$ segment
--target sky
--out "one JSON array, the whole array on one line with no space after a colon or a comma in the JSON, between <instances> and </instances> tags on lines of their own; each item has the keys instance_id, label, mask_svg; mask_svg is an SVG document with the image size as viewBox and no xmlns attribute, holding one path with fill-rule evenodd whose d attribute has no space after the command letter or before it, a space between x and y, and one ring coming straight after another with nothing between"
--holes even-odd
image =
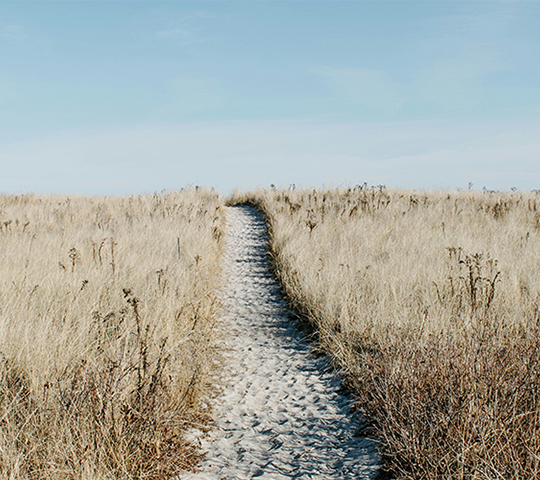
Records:
<instances>
[{"instance_id":1,"label":"sky","mask_svg":"<svg viewBox=\"0 0 540 480\"><path fill-rule=\"evenodd\" d=\"M236 188L279 187L344 187L364 184L416 189L469 188L540 190L540 1L531 0L248 0L238 1L74 0L52 1L0 0L0 192L117 195L149 193L197 185L215 188L226 194Z\"/></svg>"}]
</instances>

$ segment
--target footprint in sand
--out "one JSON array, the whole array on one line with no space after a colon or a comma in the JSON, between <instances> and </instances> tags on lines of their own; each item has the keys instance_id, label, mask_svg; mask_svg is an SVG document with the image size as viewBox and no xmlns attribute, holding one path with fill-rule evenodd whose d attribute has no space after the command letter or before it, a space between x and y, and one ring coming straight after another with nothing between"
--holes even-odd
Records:
<instances>
[{"instance_id":1,"label":"footprint in sand","mask_svg":"<svg viewBox=\"0 0 540 480\"><path fill-rule=\"evenodd\" d=\"M182 480L307 479L373 479L377 476L379 459L375 443L356 434L363 426L362 419L351 411L352 399L339 394L340 378L330 369L327 359L314 357L308 343L293 321L276 283L269 270L267 255L267 236L265 224L260 214L250 207L233 207L228 209L228 231L224 270L227 285L225 293L228 359L222 393L216 400L215 410L217 427L209 438L200 440L208 453L197 474L182 475Z\"/></svg>"}]
</instances>

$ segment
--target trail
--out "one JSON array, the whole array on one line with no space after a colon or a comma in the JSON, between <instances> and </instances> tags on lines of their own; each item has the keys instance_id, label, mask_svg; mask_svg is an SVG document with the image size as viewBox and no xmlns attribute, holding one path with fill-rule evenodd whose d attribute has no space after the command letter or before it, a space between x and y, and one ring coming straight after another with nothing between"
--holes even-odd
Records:
<instances>
[{"instance_id":1,"label":"trail","mask_svg":"<svg viewBox=\"0 0 540 480\"><path fill-rule=\"evenodd\" d=\"M293 321L269 268L266 251L267 237L264 221L258 212L248 207L230 207L228 211L228 228L225 267L226 289L225 293L227 336L227 366L222 393L216 400L215 410L217 426L211 438L200 440L208 453L198 473L182 476L182 480L307 479L371 479L376 476L379 459L374 442L358 435L363 425L361 418L351 411L352 399L339 394L340 379L329 367L327 359L313 356L310 346Z\"/></svg>"}]
</instances>

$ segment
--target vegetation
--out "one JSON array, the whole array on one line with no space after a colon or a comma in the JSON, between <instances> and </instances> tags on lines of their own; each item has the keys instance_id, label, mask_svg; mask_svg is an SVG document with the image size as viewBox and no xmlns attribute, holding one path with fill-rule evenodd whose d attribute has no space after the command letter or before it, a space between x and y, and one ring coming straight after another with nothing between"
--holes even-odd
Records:
<instances>
[{"instance_id":1,"label":"vegetation","mask_svg":"<svg viewBox=\"0 0 540 480\"><path fill-rule=\"evenodd\" d=\"M372 424L373 434L381 441L386 467L393 478L416 479L540 479L540 202L538 193L415 192L364 187L345 190L261 190L232 196L230 203L252 202L265 213L269 228L274 270L292 306L313 324L320 347L331 354L337 366L344 371L361 407Z\"/></svg>"},{"instance_id":2,"label":"vegetation","mask_svg":"<svg viewBox=\"0 0 540 480\"><path fill-rule=\"evenodd\" d=\"M192 466L200 455L185 439L185 432L195 426L204 428L210 418L200 395L208 389L206 372L215 366L215 327L220 309L217 297L225 213L219 196L212 192L199 189L157 195L120 198L41 196L0 196L0 474L1 478L40 479L164 479Z\"/></svg>"}]
</instances>

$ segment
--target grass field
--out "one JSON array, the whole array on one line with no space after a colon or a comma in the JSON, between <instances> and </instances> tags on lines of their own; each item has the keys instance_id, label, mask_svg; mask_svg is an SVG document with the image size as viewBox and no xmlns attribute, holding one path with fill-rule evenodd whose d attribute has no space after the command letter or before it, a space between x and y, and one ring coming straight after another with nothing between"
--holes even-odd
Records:
<instances>
[{"instance_id":1,"label":"grass field","mask_svg":"<svg viewBox=\"0 0 540 480\"><path fill-rule=\"evenodd\" d=\"M228 203L251 202L264 212L269 227L270 247L275 272L290 303L313 327L315 341L344 373L371 425L365 432L381 441L386 469L396 479L540 479L540 195L535 193L418 192L370 188L341 190L263 190L233 194ZM48 196L0 196L0 477L16 479L164 479L195 466L201 453L186 440L185 433L193 427L204 429L211 423L211 412L204 400L218 364L217 329L221 308L219 298L225 219L224 199L214 192L198 189L157 195L116 198Z\"/></svg>"},{"instance_id":2,"label":"grass field","mask_svg":"<svg viewBox=\"0 0 540 480\"><path fill-rule=\"evenodd\" d=\"M210 416L200 397L208 389L206 372L215 367L215 326L219 315L220 261L225 223L221 197L214 192L198 189L165 194L119 198L0 195L0 477L8 479L59 479L168 478L184 468L188 469L200 458L197 450L184 440L184 433L193 426L204 427Z\"/></svg>"},{"instance_id":3,"label":"grass field","mask_svg":"<svg viewBox=\"0 0 540 480\"><path fill-rule=\"evenodd\" d=\"M383 449L385 465L394 478L435 479L540 479L540 195L532 193L423 192L358 188L345 190L263 190L234 194L229 203L251 202L263 211L269 225L271 252L276 274L292 306L313 324L320 347L331 355L337 366L343 370Z\"/></svg>"}]
</instances>

